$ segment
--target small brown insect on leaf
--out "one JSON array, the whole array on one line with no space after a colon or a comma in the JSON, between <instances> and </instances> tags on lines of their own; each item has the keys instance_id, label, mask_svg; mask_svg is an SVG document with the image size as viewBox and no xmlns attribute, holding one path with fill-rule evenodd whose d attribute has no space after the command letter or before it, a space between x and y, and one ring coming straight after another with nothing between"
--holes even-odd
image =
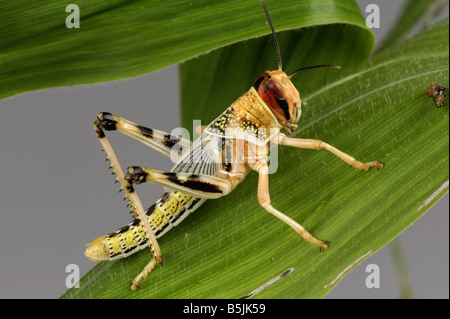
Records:
<instances>
[{"instance_id":1,"label":"small brown insect on leaf","mask_svg":"<svg viewBox=\"0 0 450 319\"><path fill-rule=\"evenodd\" d=\"M438 83L433 83L428 86L427 91L427 97L432 98L436 106L439 108L445 104L446 98L446 87Z\"/></svg>"}]
</instances>

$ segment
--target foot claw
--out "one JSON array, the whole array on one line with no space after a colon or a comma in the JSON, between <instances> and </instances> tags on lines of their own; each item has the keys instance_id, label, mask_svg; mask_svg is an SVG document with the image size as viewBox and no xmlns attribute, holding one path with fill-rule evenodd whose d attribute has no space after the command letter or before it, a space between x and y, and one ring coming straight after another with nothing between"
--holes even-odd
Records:
<instances>
[{"instance_id":1,"label":"foot claw","mask_svg":"<svg viewBox=\"0 0 450 319\"><path fill-rule=\"evenodd\" d=\"M136 282L135 284L134 280L131 284L131 290L133 290L133 291L137 289L135 288L141 289L137 284Z\"/></svg>"},{"instance_id":2,"label":"foot claw","mask_svg":"<svg viewBox=\"0 0 450 319\"><path fill-rule=\"evenodd\" d=\"M155 260L158 262L159 262L161 268L163 265L163 259L161 255L160 257Z\"/></svg>"},{"instance_id":3,"label":"foot claw","mask_svg":"<svg viewBox=\"0 0 450 319\"><path fill-rule=\"evenodd\" d=\"M382 168L384 167L383 163L382 163L378 161L376 161L376 167L378 171Z\"/></svg>"},{"instance_id":4,"label":"foot claw","mask_svg":"<svg viewBox=\"0 0 450 319\"><path fill-rule=\"evenodd\" d=\"M370 168L373 167L377 168L378 172L384 166L381 162L377 161L371 161L373 162L368 162L364 164L363 165L362 169L366 170L364 171L369 171Z\"/></svg>"}]
</instances>

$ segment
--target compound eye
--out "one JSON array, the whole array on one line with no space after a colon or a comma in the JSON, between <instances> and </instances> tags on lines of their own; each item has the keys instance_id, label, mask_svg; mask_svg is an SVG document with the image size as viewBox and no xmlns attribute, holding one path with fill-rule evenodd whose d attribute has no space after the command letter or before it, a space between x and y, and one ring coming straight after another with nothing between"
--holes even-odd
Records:
<instances>
[{"instance_id":1,"label":"compound eye","mask_svg":"<svg viewBox=\"0 0 450 319\"><path fill-rule=\"evenodd\" d=\"M284 90L278 82L272 79L270 79L268 83L267 87L269 91L276 99L280 100L284 100L285 98Z\"/></svg>"}]
</instances>

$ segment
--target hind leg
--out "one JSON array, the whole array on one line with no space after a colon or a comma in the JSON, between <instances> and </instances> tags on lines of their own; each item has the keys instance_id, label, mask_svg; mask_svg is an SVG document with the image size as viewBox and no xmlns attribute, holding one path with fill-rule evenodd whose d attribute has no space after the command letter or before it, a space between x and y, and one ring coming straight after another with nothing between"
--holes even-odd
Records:
<instances>
[{"instance_id":1,"label":"hind leg","mask_svg":"<svg viewBox=\"0 0 450 319\"><path fill-rule=\"evenodd\" d=\"M97 117L97 125L100 129L108 131L115 131L129 136L139 141L157 151L165 156L175 159L178 159L184 151L189 149L192 142L179 136L174 136L168 133L139 125L116 115L106 112L101 112ZM175 145L179 149L172 149Z\"/></svg>"},{"instance_id":2,"label":"hind leg","mask_svg":"<svg viewBox=\"0 0 450 319\"><path fill-rule=\"evenodd\" d=\"M144 268L135 278L132 282L131 284L131 288L132 290L136 290L136 288L139 288L138 283L141 278L146 278L148 274L152 271L155 266L157 262L158 261L154 258L151 259L151 260Z\"/></svg>"},{"instance_id":3,"label":"hind leg","mask_svg":"<svg viewBox=\"0 0 450 319\"><path fill-rule=\"evenodd\" d=\"M121 188L125 193L125 197L127 198L135 217L138 217L144 228L148 239L150 248L153 252L152 257L153 255L152 261L148 264L137 278L141 275L145 277L154 266L153 262L159 262L162 266L163 262L160 248L155 235L148 221L145 211L139 198L133 187L132 183L129 180L125 179L125 176L113 149L109 141L106 137L103 130L109 124L99 118L94 123L93 127L102 146L111 164L112 169L117 176L117 181L121 183ZM137 282L133 281L132 285L132 289L137 287Z\"/></svg>"}]
</instances>

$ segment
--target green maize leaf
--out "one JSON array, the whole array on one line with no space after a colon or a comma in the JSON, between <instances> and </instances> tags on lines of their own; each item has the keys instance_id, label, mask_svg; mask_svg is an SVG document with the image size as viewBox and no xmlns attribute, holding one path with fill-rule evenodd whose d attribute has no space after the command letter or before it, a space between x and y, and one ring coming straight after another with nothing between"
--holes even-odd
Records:
<instances>
[{"instance_id":1,"label":"green maize leaf","mask_svg":"<svg viewBox=\"0 0 450 319\"><path fill-rule=\"evenodd\" d=\"M181 62L214 49L270 33L259 1L230 0L226 1L200 0L193 1L179 0L80 0L76 2L80 10L80 28L66 28L66 18L71 14L65 10L72 1L17 0L0 2L0 98L36 89L116 80L144 74ZM362 15L354 2L327 0L287 1L269 1L270 13L277 26L277 30L282 30L342 22L352 28L365 28ZM370 38L370 32L365 29L366 36Z\"/></svg>"}]
</instances>

